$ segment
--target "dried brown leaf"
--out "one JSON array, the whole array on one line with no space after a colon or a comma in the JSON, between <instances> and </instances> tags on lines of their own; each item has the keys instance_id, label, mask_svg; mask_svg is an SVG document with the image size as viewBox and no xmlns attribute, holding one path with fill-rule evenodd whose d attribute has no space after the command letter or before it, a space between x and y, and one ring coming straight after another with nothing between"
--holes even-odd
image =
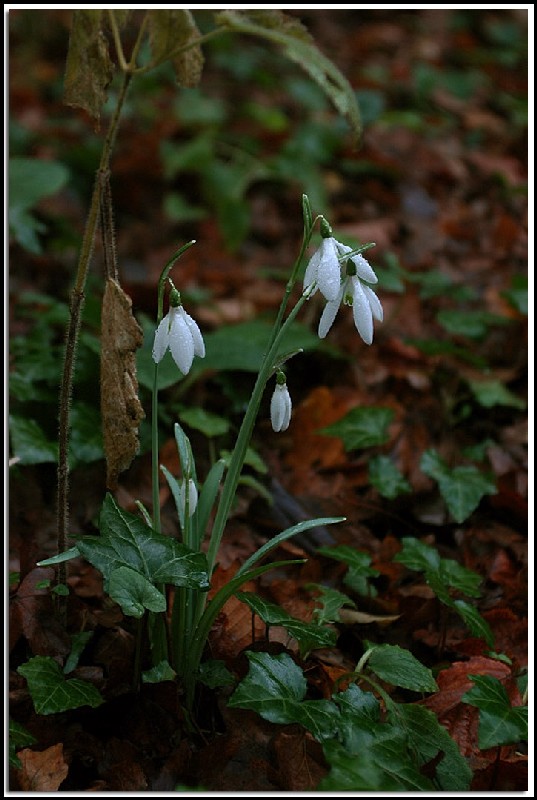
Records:
<instances>
[{"instance_id":1,"label":"dried brown leaf","mask_svg":"<svg viewBox=\"0 0 537 800\"><path fill-rule=\"evenodd\" d=\"M63 754L63 744L59 743L40 752L35 752L29 749L23 749L17 753L22 765L18 776L21 789L25 792L56 792L67 776L69 769Z\"/></svg>"},{"instance_id":2,"label":"dried brown leaf","mask_svg":"<svg viewBox=\"0 0 537 800\"><path fill-rule=\"evenodd\" d=\"M194 88L200 83L204 60L200 45L194 43L199 39L200 34L191 12L186 9L160 9L149 11L149 19L151 30L151 43L156 64L161 63L169 58L173 66L178 84L185 87ZM174 55L174 51L182 47L187 47L184 51Z\"/></svg>"},{"instance_id":3,"label":"dried brown leaf","mask_svg":"<svg viewBox=\"0 0 537 800\"><path fill-rule=\"evenodd\" d=\"M64 82L64 102L68 105L84 108L93 118L98 129L101 110L107 98L106 90L112 80L113 72L113 65L109 55L107 42L101 28L102 9L78 9L73 12L73 24L70 37Z\"/></svg>"},{"instance_id":4,"label":"dried brown leaf","mask_svg":"<svg viewBox=\"0 0 537 800\"><path fill-rule=\"evenodd\" d=\"M138 386L135 355L143 340L142 330L132 314L132 302L115 280L107 278L102 307L101 355L101 407L103 430L103 441L107 464L107 486L111 489L116 489L118 475L129 467L138 450L138 426L145 415L137 394Z\"/></svg>"}]
</instances>

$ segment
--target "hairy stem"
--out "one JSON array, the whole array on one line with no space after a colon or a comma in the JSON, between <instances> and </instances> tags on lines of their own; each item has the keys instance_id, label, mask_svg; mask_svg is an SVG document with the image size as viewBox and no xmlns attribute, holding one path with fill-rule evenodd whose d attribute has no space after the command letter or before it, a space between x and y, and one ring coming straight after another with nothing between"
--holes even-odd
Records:
<instances>
[{"instance_id":1,"label":"hairy stem","mask_svg":"<svg viewBox=\"0 0 537 800\"><path fill-rule=\"evenodd\" d=\"M85 297L84 292L100 216L100 201L102 185L101 176L108 171L109 163L119 124L121 114L130 80L130 75L124 74L123 79L114 114L104 143L81 247L74 287L71 294L69 322L67 327L64 358L59 397L59 445L57 479L57 544L59 554L67 549L69 522L68 496L69 492L69 467L68 458L70 423L70 404L72 393L74 371L82 311ZM61 564L58 573L58 582L62 584L65 580L65 565Z\"/></svg>"}]
</instances>

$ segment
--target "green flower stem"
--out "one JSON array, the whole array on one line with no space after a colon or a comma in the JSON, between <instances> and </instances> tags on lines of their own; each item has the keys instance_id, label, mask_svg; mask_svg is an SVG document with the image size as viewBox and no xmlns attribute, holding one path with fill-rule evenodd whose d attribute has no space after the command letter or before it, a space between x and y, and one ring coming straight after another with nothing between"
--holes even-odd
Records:
<instances>
[{"instance_id":1,"label":"green flower stem","mask_svg":"<svg viewBox=\"0 0 537 800\"><path fill-rule=\"evenodd\" d=\"M207 556L209 569L209 575L211 575L215 564L217 555L231 506L234 498L255 422L265 387L274 369L280 343L284 335L291 325L307 298L303 294L274 338L260 369L237 439L230 462L214 522Z\"/></svg>"},{"instance_id":2,"label":"green flower stem","mask_svg":"<svg viewBox=\"0 0 537 800\"><path fill-rule=\"evenodd\" d=\"M212 575L221 541L236 491L255 422L265 387L273 371L281 340L295 319L307 298L306 295L302 295L284 323L272 338L272 342L263 361L237 438L224 483L211 534L207 556L209 577ZM198 644L196 651L197 655L188 659L188 677L195 682L202 652L210 627L205 626L200 633L200 621L205 612L206 596L198 593L192 613L192 631ZM194 646L191 639L190 648Z\"/></svg>"},{"instance_id":3,"label":"green flower stem","mask_svg":"<svg viewBox=\"0 0 537 800\"><path fill-rule=\"evenodd\" d=\"M157 664L168 659L176 641L179 640L181 650L183 649L181 640L187 628L185 614L186 602L180 593L191 590L177 590L175 597L177 602L179 593L178 611L174 610L172 614L172 646L170 646L168 632L165 615L151 613L150 635L152 648L153 662ZM152 396L152 478L153 528L157 533L161 533L161 524L159 482L159 442L158 419L158 363L155 363ZM196 240L191 240L176 251L165 266L159 278L157 304L157 328L163 317L164 296L167 278L172 268L181 255L194 244ZM165 586L161 585L157 587L164 595L166 590ZM174 653L172 657L175 661L179 657ZM179 630L179 637L175 634ZM176 621L179 614L180 620Z\"/></svg>"},{"instance_id":4,"label":"green flower stem","mask_svg":"<svg viewBox=\"0 0 537 800\"><path fill-rule=\"evenodd\" d=\"M218 614L226 602L245 582L255 579L266 572L272 569L303 562L303 560L288 560L260 566L245 573L238 574L220 589L206 607L191 637L189 650L187 654L184 682L186 691L186 701L187 711L192 709L195 687L197 682L199 667L207 639Z\"/></svg>"},{"instance_id":5,"label":"green flower stem","mask_svg":"<svg viewBox=\"0 0 537 800\"><path fill-rule=\"evenodd\" d=\"M158 425L158 369L159 365L155 362L152 397L152 488L153 510L153 528L157 533L161 533L160 501L159 488L159 448Z\"/></svg>"},{"instance_id":6,"label":"green flower stem","mask_svg":"<svg viewBox=\"0 0 537 800\"><path fill-rule=\"evenodd\" d=\"M316 223L322 217L318 216L313 221L305 226L304 231L303 239L300 251L293 267L291 275L287 283L283 299L278 312L276 320L274 324L272 337L268 347L270 347L281 326L284 314L292 291L296 282L303 257L312 237Z\"/></svg>"}]
</instances>

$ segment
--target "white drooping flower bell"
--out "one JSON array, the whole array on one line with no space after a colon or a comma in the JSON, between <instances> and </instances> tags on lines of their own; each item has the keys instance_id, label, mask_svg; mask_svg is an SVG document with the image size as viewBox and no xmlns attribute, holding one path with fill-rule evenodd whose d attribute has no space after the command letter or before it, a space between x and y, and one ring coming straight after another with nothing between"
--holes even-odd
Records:
<instances>
[{"instance_id":1,"label":"white drooping flower bell","mask_svg":"<svg viewBox=\"0 0 537 800\"><path fill-rule=\"evenodd\" d=\"M188 374L195 355L205 357L205 346L201 332L195 320L186 312L181 304L179 292L174 288L170 294L170 308L168 313L161 321L156 331L152 352L152 356L155 363L159 363L169 348L175 363L184 375Z\"/></svg>"},{"instance_id":2,"label":"white drooping flower bell","mask_svg":"<svg viewBox=\"0 0 537 800\"><path fill-rule=\"evenodd\" d=\"M368 284L375 284L379 281L374 271L361 253L352 254L352 248L334 239L329 223L323 218L321 222L321 233L323 241L308 263L304 278L304 291L310 298L318 288L327 301L319 323L318 332L319 338L325 338L331 327L342 303L352 306L355 325L359 334L366 344L371 344L373 340L373 318L383 321L383 309L378 297Z\"/></svg>"},{"instance_id":3,"label":"white drooping flower bell","mask_svg":"<svg viewBox=\"0 0 537 800\"><path fill-rule=\"evenodd\" d=\"M335 300L327 303L320 319L318 330L319 338L325 338L335 319L341 303L352 306L354 322L357 330L364 342L369 345L373 340L373 317L379 321L383 321L383 308L375 292L360 280L358 274L353 274L354 268L354 260L349 260L347 269L348 273Z\"/></svg>"},{"instance_id":4,"label":"white drooping flower bell","mask_svg":"<svg viewBox=\"0 0 537 800\"><path fill-rule=\"evenodd\" d=\"M292 401L286 383L284 372L280 371L277 374L277 382L271 400L270 411L272 428L276 432L280 432L285 431L288 427L290 422L292 410Z\"/></svg>"}]
</instances>

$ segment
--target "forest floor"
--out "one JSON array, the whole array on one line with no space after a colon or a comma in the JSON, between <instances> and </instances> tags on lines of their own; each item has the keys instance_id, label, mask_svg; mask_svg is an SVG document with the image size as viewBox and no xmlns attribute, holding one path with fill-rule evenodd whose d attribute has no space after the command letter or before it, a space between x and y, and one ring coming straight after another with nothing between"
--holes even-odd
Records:
<instances>
[{"instance_id":1,"label":"forest floor","mask_svg":"<svg viewBox=\"0 0 537 800\"><path fill-rule=\"evenodd\" d=\"M195 167L173 171L171 149L204 131L181 127L171 84L135 86L111 165L121 279L137 313L155 319L157 278L175 246L195 237L178 273L196 319L205 333L274 315L302 237L301 194L306 190L329 203L313 212L326 214L339 238L376 243L366 255L379 274L378 294L385 310L369 348L356 333L349 308L341 310L325 346L311 343L290 363L287 378L293 401L293 420L285 433L273 433L265 400L251 445L264 464L250 471L266 490L242 486L221 547L212 591L224 584L262 543L296 521L313 517L345 516L346 522L282 544L273 557L307 560L268 574L249 588L303 621L311 620L316 601L309 585L322 582L349 595L357 606L338 625L337 646L312 651L305 660L282 628L265 629L243 602L229 600L210 636L211 657L223 660L237 679L246 674L245 648L290 653L305 671L311 697L330 697L335 681L354 669L368 641L405 647L434 672L440 690L422 701L448 730L473 770L472 791L525 791L528 761L521 742L482 751L477 744L478 709L461 701L472 673L500 678L514 707L524 703L521 679L528 665L528 319L524 299L527 271L527 131L523 110L527 94L526 11L294 11L359 93L366 124L361 148L354 150L328 110L299 110L284 92L299 69L289 65L279 87L239 79L208 58L202 89L230 110L248 100L276 115L263 127L258 118L232 118L226 135L259 138L259 160L273 158L311 112L328 143L325 154L300 163L288 180L252 179L236 208L251 215L240 241L228 247L233 234L220 205L198 220L166 214L180 195L198 209L207 203L206 173ZM103 592L101 574L81 558L70 563L67 628L58 616L45 582L54 572L35 563L55 553L55 464L34 454L18 423L9 478L10 650L9 714L33 736L36 744L19 751L20 767L10 769L12 791L172 792L178 785L213 792L302 792L314 790L328 770L320 745L298 725L275 725L252 712L228 707L229 689L207 690L199 700L199 736L188 737L176 683L145 684L137 695L130 690L134 642L132 625ZM39 255L13 240L10 253L9 324L13 343L10 410L16 419L34 413L53 439L58 374L31 372L36 398L21 394L21 340L30 339L42 314L48 314L52 346L60 348L64 333L45 298L66 304L102 137L83 114L61 104L61 85L71 11L11 11L10 116L13 132L12 154L66 162L72 177L68 186L39 205L38 218L47 225ZM216 449L231 448L253 380L252 371L200 368L183 393L168 387L161 396L169 421L191 405L227 419L230 427L218 438L189 429L201 473ZM470 633L459 616L447 613L423 575L394 560L405 537L414 537L482 577L476 607L493 632L494 648ZM71 633L94 632L74 674L96 685L106 703L45 716L36 713L19 666L35 654L65 660ZM457 523L437 482L423 468L423 455L433 450L449 469L468 464L495 483L463 520ZM81 456L71 475L71 536L92 533L106 490L104 460ZM320 432L357 408L390 409L389 422L381 444L351 446L340 436ZM151 507L151 456L142 431L142 450L114 492L118 504L134 513L136 499ZM372 592L361 594L345 583L346 565L317 552L319 544L347 545L370 556ZM98 408L96 357L89 347L73 397ZM91 272L86 327L89 337L98 334L91 312L98 307L102 254L98 246ZM391 493L381 477L372 482L371 464L384 464L387 457L406 483ZM164 482L160 496L164 532L177 534L172 499ZM178 470L171 424L162 441L161 463ZM321 308L314 297L302 319L314 333ZM280 112L291 121L289 129L276 130ZM141 381L142 401L149 417L150 395ZM393 690L398 699L421 698Z\"/></svg>"}]
</instances>

